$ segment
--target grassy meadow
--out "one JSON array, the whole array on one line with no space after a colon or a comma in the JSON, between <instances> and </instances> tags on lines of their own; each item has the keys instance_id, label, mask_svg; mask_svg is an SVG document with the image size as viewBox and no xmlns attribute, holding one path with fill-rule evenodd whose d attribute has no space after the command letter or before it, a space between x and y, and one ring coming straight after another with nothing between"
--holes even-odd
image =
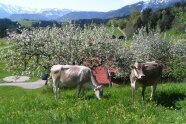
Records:
<instances>
[{"instance_id":1,"label":"grassy meadow","mask_svg":"<svg viewBox=\"0 0 186 124\"><path fill-rule=\"evenodd\" d=\"M137 89L135 103L131 105L131 91L129 85L121 85L123 86L108 88L110 87L104 87L104 95L100 101L96 99L91 90L87 90L84 96L80 98L75 98L74 95L76 91L72 89L63 89L60 95L60 99L55 100L52 92L45 85L43 88L34 90L26 90L21 88L15 87L0 87L0 116L0 123L5 124L51 124L74 123L92 123L96 124L100 123L107 124L122 124L126 123L137 124L168 124L172 123L177 124L184 124L186 121L186 91L185 93L186 87L185 83L166 83L162 84L159 84L157 88L157 96L154 102L149 101L150 91L150 86L146 91L146 99L144 103L141 102L141 89Z\"/></svg>"},{"instance_id":2,"label":"grassy meadow","mask_svg":"<svg viewBox=\"0 0 186 124\"><path fill-rule=\"evenodd\" d=\"M136 97L134 105L131 102L131 89L129 83L127 84L116 87L108 88L110 87L104 87L104 94L101 101L97 100L93 94L92 90L87 90L84 96L82 96L79 98L75 98L74 95L76 91L75 89L62 89L61 95L60 99L56 100L54 99L54 95L51 90L46 86L39 89L32 90L28 90L17 87L0 87L0 124L64 124L62 123L69 124L73 123L84 124L149 124L186 124L186 83L163 83L159 84L157 88L156 97L154 101L150 101L149 98L151 90L150 87L147 88L145 94L146 98L145 103L141 102L141 89L139 88L136 93ZM7 76L11 75L11 73L4 70L4 64L1 60L0 65L0 83L4 83L2 79ZM4 39L1 39L0 44L0 49L8 45L8 41Z\"/></svg>"},{"instance_id":3,"label":"grassy meadow","mask_svg":"<svg viewBox=\"0 0 186 124\"><path fill-rule=\"evenodd\" d=\"M39 21L35 21L27 20L21 20L17 22L23 27L28 28L32 27L33 24L38 23L39 23Z\"/></svg>"}]
</instances>

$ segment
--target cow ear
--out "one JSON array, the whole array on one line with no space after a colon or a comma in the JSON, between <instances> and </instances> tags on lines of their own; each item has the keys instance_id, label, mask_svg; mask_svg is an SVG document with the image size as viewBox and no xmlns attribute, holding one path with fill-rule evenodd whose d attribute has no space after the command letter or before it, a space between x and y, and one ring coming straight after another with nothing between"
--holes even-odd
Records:
<instances>
[{"instance_id":1,"label":"cow ear","mask_svg":"<svg viewBox=\"0 0 186 124\"><path fill-rule=\"evenodd\" d=\"M135 69L136 68L133 63L132 65L131 63L130 67L131 69Z\"/></svg>"}]
</instances>

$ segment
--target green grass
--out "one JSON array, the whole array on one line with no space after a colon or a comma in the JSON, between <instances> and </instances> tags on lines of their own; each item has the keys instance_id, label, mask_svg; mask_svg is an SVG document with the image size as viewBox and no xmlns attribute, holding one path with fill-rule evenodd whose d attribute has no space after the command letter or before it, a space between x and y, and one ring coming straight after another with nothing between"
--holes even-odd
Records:
<instances>
[{"instance_id":1,"label":"green grass","mask_svg":"<svg viewBox=\"0 0 186 124\"><path fill-rule=\"evenodd\" d=\"M0 48L2 48L8 46L8 40L4 38L0 38Z\"/></svg>"},{"instance_id":2,"label":"green grass","mask_svg":"<svg viewBox=\"0 0 186 124\"><path fill-rule=\"evenodd\" d=\"M60 95L62 97L58 100L55 100L52 92L51 92L45 87L35 90L25 90L20 88L12 87L0 87L0 116L0 123L5 124L20 124L24 123L37 124L51 124L74 123L92 123L96 124L100 123L109 124L122 124L126 123L137 124L168 124L173 123L182 124L186 122L186 101L185 99L186 95L185 91L186 87L185 83L167 83L158 85L157 91L157 95L156 100L152 102L147 99L150 94L150 88L147 88L146 93L146 99L145 103L141 103L141 89L137 89L135 103L131 104L131 95L130 86L126 85L118 87L107 88L109 87L104 88L104 95L101 101L96 99L91 90L88 90L85 95L80 98L74 98L75 90L63 89Z\"/></svg>"},{"instance_id":3,"label":"green grass","mask_svg":"<svg viewBox=\"0 0 186 124\"><path fill-rule=\"evenodd\" d=\"M123 35L123 33L116 27L115 26L113 30L113 27L107 27L110 32L113 32L113 36L114 34L118 39L118 37Z\"/></svg>"},{"instance_id":4,"label":"green grass","mask_svg":"<svg viewBox=\"0 0 186 124\"><path fill-rule=\"evenodd\" d=\"M41 21L37 21L25 20L21 20L17 22L23 27L27 28L32 27L32 24L40 22Z\"/></svg>"},{"instance_id":5,"label":"green grass","mask_svg":"<svg viewBox=\"0 0 186 124\"><path fill-rule=\"evenodd\" d=\"M168 41L171 41L176 42L178 40L182 40L186 41L185 38L186 40L186 33L175 33L175 31L174 30L170 30L168 31L167 31L163 33L162 32L162 36L163 40L164 38Z\"/></svg>"}]
</instances>

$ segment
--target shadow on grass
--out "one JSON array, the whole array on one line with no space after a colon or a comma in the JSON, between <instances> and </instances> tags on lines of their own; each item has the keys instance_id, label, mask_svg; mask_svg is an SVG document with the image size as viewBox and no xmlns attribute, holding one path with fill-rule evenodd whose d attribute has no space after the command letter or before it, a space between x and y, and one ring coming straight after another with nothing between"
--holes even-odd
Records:
<instances>
[{"instance_id":1,"label":"shadow on grass","mask_svg":"<svg viewBox=\"0 0 186 124\"><path fill-rule=\"evenodd\" d=\"M158 105L163 105L161 106L167 107L171 109L177 109L178 110L182 108L183 107L177 106L176 107L176 102L183 100L186 98L186 95L183 93L169 93L163 92L157 95L159 96L156 97L156 101Z\"/></svg>"}]
</instances>

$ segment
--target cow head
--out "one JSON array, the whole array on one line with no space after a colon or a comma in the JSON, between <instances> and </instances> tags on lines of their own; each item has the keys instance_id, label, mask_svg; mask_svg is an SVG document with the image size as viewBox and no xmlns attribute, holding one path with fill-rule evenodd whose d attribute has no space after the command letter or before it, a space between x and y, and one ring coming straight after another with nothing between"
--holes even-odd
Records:
<instances>
[{"instance_id":1,"label":"cow head","mask_svg":"<svg viewBox=\"0 0 186 124\"><path fill-rule=\"evenodd\" d=\"M102 85L97 86L94 90L94 92L97 98L100 100L102 98L100 98L103 94L103 92Z\"/></svg>"},{"instance_id":2,"label":"cow head","mask_svg":"<svg viewBox=\"0 0 186 124\"><path fill-rule=\"evenodd\" d=\"M143 72L143 68L142 70L143 66L143 63L137 62L134 63L136 64L131 64L130 68L131 68L134 74L137 79L141 79L145 77L144 73Z\"/></svg>"}]
</instances>

